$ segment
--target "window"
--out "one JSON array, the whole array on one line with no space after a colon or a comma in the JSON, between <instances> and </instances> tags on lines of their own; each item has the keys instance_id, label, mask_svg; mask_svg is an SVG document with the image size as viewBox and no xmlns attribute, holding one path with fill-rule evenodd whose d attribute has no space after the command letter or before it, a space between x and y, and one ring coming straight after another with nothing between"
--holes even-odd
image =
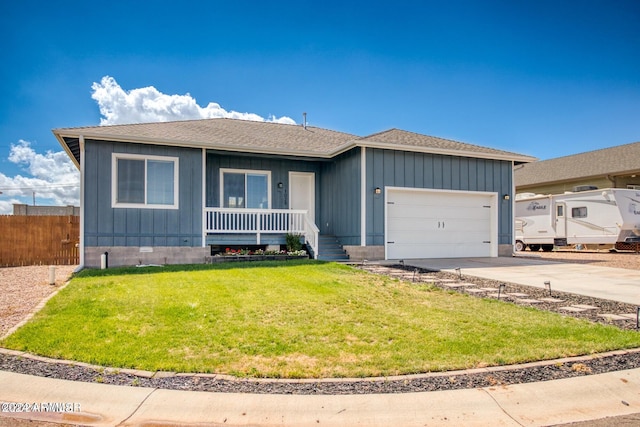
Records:
<instances>
[{"instance_id":1,"label":"window","mask_svg":"<svg viewBox=\"0 0 640 427\"><path fill-rule=\"evenodd\" d=\"M268 209L270 206L270 171L264 171L238 170L228 169L221 169L221 193L222 207L229 208L239 208Z\"/></svg>"},{"instance_id":2,"label":"window","mask_svg":"<svg viewBox=\"0 0 640 427\"><path fill-rule=\"evenodd\" d=\"M572 218L586 218L587 216L587 207L578 207L576 208L572 208Z\"/></svg>"},{"instance_id":3,"label":"window","mask_svg":"<svg viewBox=\"0 0 640 427\"><path fill-rule=\"evenodd\" d=\"M149 208L178 209L178 158L174 157L136 155L120 153L113 153L112 158L112 179L113 185L112 206L116 208Z\"/></svg>"}]
</instances>

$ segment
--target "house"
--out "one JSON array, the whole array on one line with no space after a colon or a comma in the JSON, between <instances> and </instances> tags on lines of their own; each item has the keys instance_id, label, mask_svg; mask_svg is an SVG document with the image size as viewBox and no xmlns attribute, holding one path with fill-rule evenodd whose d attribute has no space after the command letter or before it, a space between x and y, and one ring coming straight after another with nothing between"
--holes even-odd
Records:
<instances>
[{"instance_id":1,"label":"house","mask_svg":"<svg viewBox=\"0 0 640 427\"><path fill-rule=\"evenodd\" d=\"M578 189L615 188L623 188L640 189L640 142L628 144L557 158L518 165L514 171L517 193L554 194L560 194Z\"/></svg>"},{"instance_id":2,"label":"house","mask_svg":"<svg viewBox=\"0 0 640 427\"><path fill-rule=\"evenodd\" d=\"M53 133L81 172L81 264L88 267L100 266L100 256L108 251L110 265L132 265L140 263L201 263L214 251L227 247L283 244L285 233L293 232L303 235L313 257L324 258L318 242L323 235L340 243L352 259L383 259L512 255L513 242L513 165L535 160L529 156L394 129L364 137L313 127L227 119L203 120L55 129Z\"/></svg>"}]
</instances>

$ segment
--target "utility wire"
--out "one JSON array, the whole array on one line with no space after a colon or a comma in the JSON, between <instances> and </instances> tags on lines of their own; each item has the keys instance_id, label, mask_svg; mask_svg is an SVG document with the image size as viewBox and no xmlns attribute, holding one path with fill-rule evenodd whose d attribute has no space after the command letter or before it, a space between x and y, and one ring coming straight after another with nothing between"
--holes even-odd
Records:
<instances>
[{"instance_id":1,"label":"utility wire","mask_svg":"<svg viewBox=\"0 0 640 427\"><path fill-rule=\"evenodd\" d=\"M44 189L67 188L81 187L79 184L52 184L48 185L40 185L28 187L0 187L0 191L32 191Z\"/></svg>"}]
</instances>

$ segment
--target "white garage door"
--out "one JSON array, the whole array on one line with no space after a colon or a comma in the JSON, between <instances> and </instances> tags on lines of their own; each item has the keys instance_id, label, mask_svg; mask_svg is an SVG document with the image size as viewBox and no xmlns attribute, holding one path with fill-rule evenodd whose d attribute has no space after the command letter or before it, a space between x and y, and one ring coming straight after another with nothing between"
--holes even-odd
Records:
<instances>
[{"instance_id":1,"label":"white garage door","mask_svg":"<svg viewBox=\"0 0 640 427\"><path fill-rule=\"evenodd\" d=\"M385 250L387 259L436 258L479 257L497 257L497 194L484 192L448 191L387 187L385 192L386 208L385 216L386 222Z\"/></svg>"}]
</instances>

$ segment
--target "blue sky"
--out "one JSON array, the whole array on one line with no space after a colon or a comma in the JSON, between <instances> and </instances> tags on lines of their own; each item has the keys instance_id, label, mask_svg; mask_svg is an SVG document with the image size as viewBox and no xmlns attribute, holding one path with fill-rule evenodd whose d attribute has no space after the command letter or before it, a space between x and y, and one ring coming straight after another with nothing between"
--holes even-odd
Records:
<instances>
[{"instance_id":1,"label":"blue sky","mask_svg":"<svg viewBox=\"0 0 640 427\"><path fill-rule=\"evenodd\" d=\"M99 107L118 109L124 94L138 93L137 101L151 98L194 103L205 111L210 103L218 103L222 111L291 118L300 124L303 112L307 112L309 124L364 136L393 127L516 152L545 159L640 141L640 3L636 0L581 1L535 0L349 2L271 1L186 1L66 1L46 2L27 0L0 3L0 31L3 65L0 71L0 214L13 200L31 203L34 190L39 204L75 202L74 188L60 187L74 182L73 171L67 169L51 128L98 125L105 119ZM104 76L111 76L117 88L99 99L95 93ZM121 116L139 117L145 103L130 101Z\"/></svg>"}]
</instances>

